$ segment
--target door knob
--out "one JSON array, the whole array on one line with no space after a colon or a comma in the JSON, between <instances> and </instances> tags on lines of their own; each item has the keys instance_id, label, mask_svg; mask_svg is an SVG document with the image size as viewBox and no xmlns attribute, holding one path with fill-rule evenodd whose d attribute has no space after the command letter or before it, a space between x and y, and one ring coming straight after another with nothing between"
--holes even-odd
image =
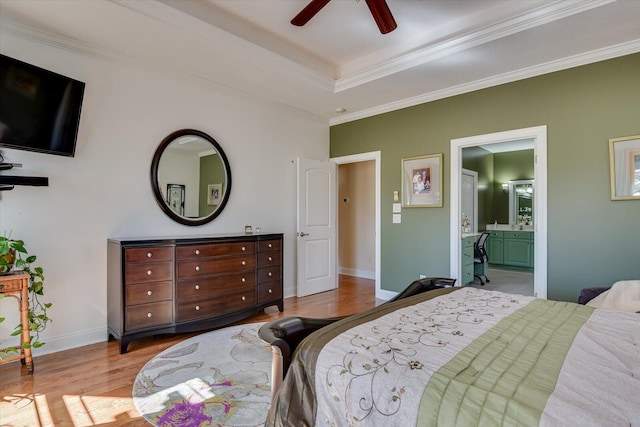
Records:
<instances>
[{"instance_id":1,"label":"door knob","mask_svg":"<svg viewBox=\"0 0 640 427\"><path fill-rule=\"evenodd\" d=\"M300 232L299 231L298 236L302 237L310 235L308 233Z\"/></svg>"}]
</instances>

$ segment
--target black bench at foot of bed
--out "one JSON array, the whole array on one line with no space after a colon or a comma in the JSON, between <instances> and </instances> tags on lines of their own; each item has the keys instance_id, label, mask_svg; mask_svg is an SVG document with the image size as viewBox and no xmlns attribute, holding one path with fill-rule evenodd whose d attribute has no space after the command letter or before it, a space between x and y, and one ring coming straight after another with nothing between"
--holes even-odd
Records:
<instances>
[{"instance_id":1,"label":"black bench at foot of bed","mask_svg":"<svg viewBox=\"0 0 640 427\"><path fill-rule=\"evenodd\" d=\"M329 318L314 318L299 316L287 316L266 323L259 329L258 334L261 339L271 344L274 351L274 366L272 370L272 388L284 378L289 367L293 353L302 340L314 331L344 318L346 316ZM385 304L429 291L454 286L457 279L443 278L423 278L413 282L393 298L385 302Z\"/></svg>"}]
</instances>

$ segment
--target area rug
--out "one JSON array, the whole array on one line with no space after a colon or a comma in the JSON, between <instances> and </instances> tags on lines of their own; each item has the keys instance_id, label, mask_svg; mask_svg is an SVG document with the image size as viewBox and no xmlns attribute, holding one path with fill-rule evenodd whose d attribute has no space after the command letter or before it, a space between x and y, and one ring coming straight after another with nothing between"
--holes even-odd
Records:
<instances>
[{"instance_id":1,"label":"area rug","mask_svg":"<svg viewBox=\"0 0 640 427\"><path fill-rule=\"evenodd\" d=\"M148 362L137 375L132 391L135 407L148 422L158 427L171 426L261 426L265 423L270 404L271 347L257 336L257 332L262 323L234 326L206 333L190 338L163 351Z\"/></svg>"}]
</instances>

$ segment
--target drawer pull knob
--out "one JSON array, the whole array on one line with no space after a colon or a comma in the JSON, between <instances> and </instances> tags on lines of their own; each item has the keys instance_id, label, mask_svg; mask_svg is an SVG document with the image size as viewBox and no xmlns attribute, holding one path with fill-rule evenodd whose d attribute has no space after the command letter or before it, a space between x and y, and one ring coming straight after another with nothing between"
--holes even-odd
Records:
<instances>
[{"instance_id":1,"label":"drawer pull knob","mask_svg":"<svg viewBox=\"0 0 640 427\"><path fill-rule=\"evenodd\" d=\"M200 254L200 250L198 249L195 250L195 255L199 255Z\"/></svg>"},{"instance_id":2,"label":"drawer pull knob","mask_svg":"<svg viewBox=\"0 0 640 427\"><path fill-rule=\"evenodd\" d=\"M150 276L152 275L152 270L147 270L147 275Z\"/></svg>"},{"instance_id":3,"label":"drawer pull knob","mask_svg":"<svg viewBox=\"0 0 640 427\"><path fill-rule=\"evenodd\" d=\"M268 261L272 261L273 260L271 256L269 256L268 259Z\"/></svg>"},{"instance_id":4,"label":"drawer pull knob","mask_svg":"<svg viewBox=\"0 0 640 427\"><path fill-rule=\"evenodd\" d=\"M241 249L243 252L246 251L246 247L243 246Z\"/></svg>"},{"instance_id":5,"label":"drawer pull knob","mask_svg":"<svg viewBox=\"0 0 640 427\"><path fill-rule=\"evenodd\" d=\"M247 281L246 280L245 277L242 277L241 279L241 283L242 281L243 283Z\"/></svg>"},{"instance_id":6,"label":"drawer pull knob","mask_svg":"<svg viewBox=\"0 0 640 427\"><path fill-rule=\"evenodd\" d=\"M243 266L246 265L246 261L243 260L241 263Z\"/></svg>"},{"instance_id":7,"label":"drawer pull knob","mask_svg":"<svg viewBox=\"0 0 640 427\"><path fill-rule=\"evenodd\" d=\"M268 246L270 248L272 248L273 247L271 243L269 243Z\"/></svg>"},{"instance_id":8,"label":"drawer pull knob","mask_svg":"<svg viewBox=\"0 0 640 427\"><path fill-rule=\"evenodd\" d=\"M268 293L271 294L273 293L272 289L268 289Z\"/></svg>"},{"instance_id":9,"label":"drawer pull knob","mask_svg":"<svg viewBox=\"0 0 640 427\"><path fill-rule=\"evenodd\" d=\"M148 258L151 258L153 256L152 252L148 252L147 255Z\"/></svg>"},{"instance_id":10,"label":"drawer pull knob","mask_svg":"<svg viewBox=\"0 0 640 427\"><path fill-rule=\"evenodd\" d=\"M246 301L246 297L244 296L241 297L242 301Z\"/></svg>"},{"instance_id":11,"label":"drawer pull knob","mask_svg":"<svg viewBox=\"0 0 640 427\"><path fill-rule=\"evenodd\" d=\"M200 271L200 266L198 265L195 266L195 271Z\"/></svg>"},{"instance_id":12,"label":"drawer pull knob","mask_svg":"<svg viewBox=\"0 0 640 427\"><path fill-rule=\"evenodd\" d=\"M152 313L150 312L148 312L147 315L148 318L151 318L152 317Z\"/></svg>"},{"instance_id":13,"label":"drawer pull knob","mask_svg":"<svg viewBox=\"0 0 640 427\"><path fill-rule=\"evenodd\" d=\"M147 290L147 295L150 296L154 293L150 290L148 292Z\"/></svg>"},{"instance_id":14,"label":"drawer pull knob","mask_svg":"<svg viewBox=\"0 0 640 427\"><path fill-rule=\"evenodd\" d=\"M196 290L199 290L200 289L200 285L198 284L196 284L195 287Z\"/></svg>"},{"instance_id":15,"label":"drawer pull knob","mask_svg":"<svg viewBox=\"0 0 640 427\"><path fill-rule=\"evenodd\" d=\"M196 305L195 308L196 311L199 311L200 310L200 306L198 305Z\"/></svg>"},{"instance_id":16,"label":"drawer pull knob","mask_svg":"<svg viewBox=\"0 0 640 427\"><path fill-rule=\"evenodd\" d=\"M268 276L271 277L272 277L272 272L268 272Z\"/></svg>"}]
</instances>

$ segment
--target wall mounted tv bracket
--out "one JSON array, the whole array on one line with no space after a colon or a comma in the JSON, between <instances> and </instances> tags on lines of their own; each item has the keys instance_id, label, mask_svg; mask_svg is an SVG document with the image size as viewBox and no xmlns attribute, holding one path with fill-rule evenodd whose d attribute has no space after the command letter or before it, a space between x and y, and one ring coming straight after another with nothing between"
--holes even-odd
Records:
<instances>
[{"instance_id":1,"label":"wall mounted tv bracket","mask_svg":"<svg viewBox=\"0 0 640 427\"><path fill-rule=\"evenodd\" d=\"M48 186L48 178L46 177L13 176L0 175L0 191L9 191L14 189L15 185L38 186ZM0 153L0 171L13 169L15 167L22 167L22 164L16 163L4 163L4 158Z\"/></svg>"}]
</instances>

